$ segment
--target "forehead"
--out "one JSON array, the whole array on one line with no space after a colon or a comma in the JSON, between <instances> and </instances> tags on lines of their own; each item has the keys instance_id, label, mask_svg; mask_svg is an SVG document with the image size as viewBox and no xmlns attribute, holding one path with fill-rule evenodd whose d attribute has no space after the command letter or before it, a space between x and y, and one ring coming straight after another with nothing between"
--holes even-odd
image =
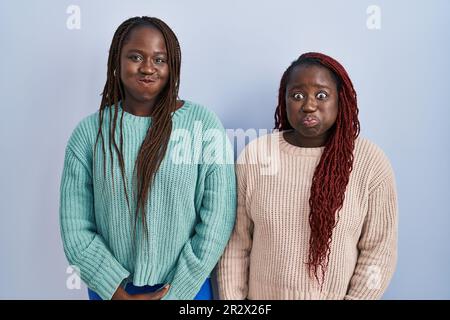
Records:
<instances>
[{"instance_id":1,"label":"forehead","mask_svg":"<svg viewBox=\"0 0 450 320\"><path fill-rule=\"evenodd\" d=\"M123 49L133 49L150 50L166 51L166 47L164 37L162 33L156 27L148 26L140 26L131 30L124 41Z\"/></svg>"},{"instance_id":2,"label":"forehead","mask_svg":"<svg viewBox=\"0 0 450 320\"><path fill-rule=\"evenodd\" d=\"M332 73L328 68L318 65L312 64L314 65L299 65L293 68L290 74L288 82L288 87L297 86L324 86L332 88L336 88L337 84L334 77Z\"/></svg>"}]
</instances>

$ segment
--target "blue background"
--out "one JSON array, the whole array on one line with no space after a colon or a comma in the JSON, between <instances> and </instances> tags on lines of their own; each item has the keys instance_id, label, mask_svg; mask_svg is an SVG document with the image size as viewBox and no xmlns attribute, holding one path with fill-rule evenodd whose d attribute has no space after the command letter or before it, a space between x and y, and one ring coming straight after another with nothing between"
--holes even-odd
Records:
<instances>
[{"instance_id":1,"label":"blue background","mask_svg":"<svg viewBox=\"0 0 450 320\"><path fill-rule=\"evenodd\" d=\"M450 219L449 215L450 157L448 120L450 116L449 92L450 50L450 1L281 1L103 1L0 1L0 88L1 92L0 141L0 299L83 299L87 297L86 288L70 290L66 287L68 264L63 253L58 226L59 186L66 142L75 125L84 117L98 109L105 80L108 49L115 29L126 18L137 15L149 15L161 18L171 26L180 40L183 55L180 97L202 103L218 114L227 129L272 128L279 83L283 71L300 53L317 50L332 56L345 66L357 90L363 135L382 147L390 159L396 174L399 204L399 258L396 272L384 299L450 299ZM381 11L381 30L370 30L365 23L370 15L366 11L370 5L378 5ZM70 15L66 11L71 4L80 7L81 29L71 30L65 26Z\"/></svg>"}]
</instances>

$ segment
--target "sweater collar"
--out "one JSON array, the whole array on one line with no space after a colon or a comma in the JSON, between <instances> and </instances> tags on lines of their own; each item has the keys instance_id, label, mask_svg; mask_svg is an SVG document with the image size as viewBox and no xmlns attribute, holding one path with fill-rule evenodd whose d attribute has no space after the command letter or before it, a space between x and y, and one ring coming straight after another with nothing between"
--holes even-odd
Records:
<instances>
[{"instance_id":1,"label":"sweater collar","mask_svg":"<svg viewBox=\"0 0 450 320\"><path fill-rule=\"evenodd\" d=\"M325 148L325 146L321 147L315 147L311 148L301 147L295 146L289 143L284 137L283 132L286 132L284 131L279 131L276 133L278 136L279 146L281 151L295 156L300 156L319 157L321 156Z\"/></svg>"},{"instance_id":2,"label":"sweater collar","mask_svg":"<svg viewBox=\"0 0 450 320\"><path fill-rule=\"evenodd\" d=\"M123 112L123 115L124 123L129 123L135 125L143 125L148 126L152 121L152 117L146 116L137 116L123 110L122 105L122 101L119 101L118 106L119 111L118 118L119 120L122 112ZM182 115L190 108L191 104L191 102L185 99L183 105L179 109L174 112L170 113L172 114L172 119L174 120L178 118ZM114 108L110 111L114 114Z\"/></svg>"}]
</instances>

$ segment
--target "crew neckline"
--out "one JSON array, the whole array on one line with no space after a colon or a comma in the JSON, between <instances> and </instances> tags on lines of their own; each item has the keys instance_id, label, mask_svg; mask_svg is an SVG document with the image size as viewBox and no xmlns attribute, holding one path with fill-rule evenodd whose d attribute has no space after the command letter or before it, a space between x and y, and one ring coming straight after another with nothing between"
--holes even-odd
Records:
<instances>
[{"instance_id":1,"label":"crew neckline","mask_svg":"<svg viewBox=\"0 0 450 320\"><path fill-rule=\"evenodd\" d=\"M126 111L122 108L122 101L119 101L118 106L118 110L123 113L123 115L124 121L131 122L137 124L147 124L151 123L152 117L150 116L138 116L133 114ZM171 113L172 117L173 120L179 117L183 114L188 110L192 103L191 101L186 100L182 100L183 104L180 108L175 111Z\"/></svg>"},{"instance_id":2,"label":"crew neckline","mask_svg":"<svg viewBox=\"0 0 450 320\"><path fill-rule=\"evenodd\" d=\"M278 138L280 149L283 152L296 156L306 156L317 157L322 155L323 151L325 148L325 146L319 147L313 147L311 148L295 146L289 143L284 137L284 132L289 132L293 130L286 130L284 131L279 131L275 134L278 134Z\"/></svg>"}]
</instances>

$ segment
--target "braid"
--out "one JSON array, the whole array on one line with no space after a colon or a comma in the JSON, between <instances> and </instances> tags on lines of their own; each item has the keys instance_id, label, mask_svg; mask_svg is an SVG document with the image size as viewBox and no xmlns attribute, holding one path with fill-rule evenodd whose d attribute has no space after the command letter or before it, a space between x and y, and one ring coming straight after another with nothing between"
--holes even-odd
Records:
<instances>
[{"instance_id":1,"label":"braid","mask_svg":"<svg viewBox=\"0 0 450 320\"><path fill-rule=\"evenodd\" d=\"M106 84L103 90L99 113L99 128L95 145L101 140L103 155L103 172L106 177L106 155L104 143L104 135L102 130L105 108L109 109L109 155L111 159L111 166L113 186L114 191L114 173L113 169L114 163L113 148L118 160L128 208L131 212L125 172L125 163L123 155L123 111L120 118L120 139L118 147L115 137L119 104L125 97L123 85L120 80L120 71L121 67L120 56L122 48L133 29L139 26L149 26L158 29L164 37L168 55L169 79L164 89L160 94L152 113L152 124L149 128L139 150L135 163L133 174L137 191L133 194L137 203L135 213L135 227L140 214L143 227L147 237L146 209L149 190L155 175L166 153L172 128L172 114L176 109L176 101L179 89L181 58L180 46L175 34L164 22L156 18L143 16L130 18L122 23L116 31L113 37L109 52Z\"/></svg>"},{"instance_id":2,"label":"braid","mask_svg":"<svg viewBox=\"0 0 450 320\"><path fill-rule=\"evenodd\" d=\"M304 64L317 64L330 70L337 81L339 106L337 118L318 164L313 175L309 202L310 208L309 221L311 232L309 243L308 267L311 273L319 283L323 283L331 251L332 232L337 223L339 212L343 205L345 192L353 165L353 152L355 145L355 141L360 131L360 124L358 118L357 96L350 79L342 65L330 57L319 53L307 53L300 56L284 73L282 77L279 90L278 103L275 114L275 129L282 131L292 129L287 119L285 94L289 76L294 67Z\"/></svg>"}]
</instances>

